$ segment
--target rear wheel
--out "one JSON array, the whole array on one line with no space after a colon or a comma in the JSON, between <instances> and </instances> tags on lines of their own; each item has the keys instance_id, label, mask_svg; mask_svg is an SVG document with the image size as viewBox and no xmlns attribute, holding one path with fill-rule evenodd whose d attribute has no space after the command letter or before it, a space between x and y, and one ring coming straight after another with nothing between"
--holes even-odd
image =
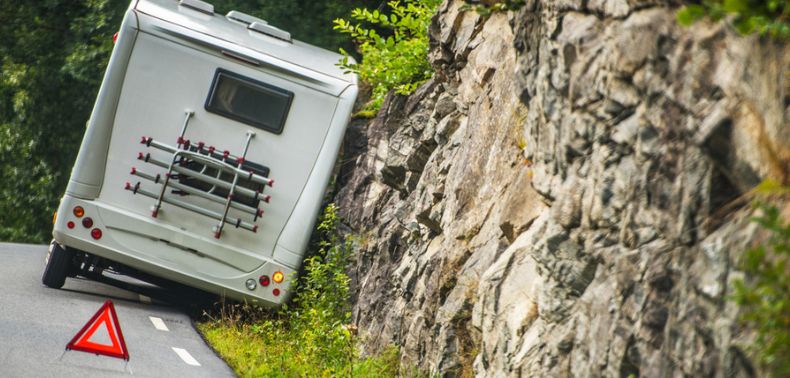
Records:
<instances>
[{"instance_id":1,"label":"rear wheel","mask_svg":"<svg viewBox=\"0 0 790 378\"><path fill-rule=\"evenodd\" d=\"M42 283L47 286L53 288L60 288L64 285L66 277L71 269L72 260L74 253L72 250L62 247L57 243L53 241L51 244L46 264L42 278Z\"/></svg>"}]
</instances>

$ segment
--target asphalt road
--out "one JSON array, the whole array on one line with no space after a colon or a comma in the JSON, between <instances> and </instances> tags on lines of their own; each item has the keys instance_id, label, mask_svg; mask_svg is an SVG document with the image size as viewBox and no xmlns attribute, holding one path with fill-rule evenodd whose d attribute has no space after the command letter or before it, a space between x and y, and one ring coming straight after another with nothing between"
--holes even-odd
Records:
<instances>
[{"instance_id":1,"label":"asphalt road","mask_svg":"<svg viewBox=\"0 0 790 378\"><path fill-rule=\"evenodd\" d=\"M232 377L233 373L227 366L204 342L192 325L189 317L179 308L157 302L139 294L79 278L68 278L62 290L57 290L44 287L40 281L48 246L0 243L0 377L104 377L127 376L156 377ZM64 352L66 345L108 298L113 301L130 357L128 364L124 360L76 351Z\"/></svg>"}]
</instances>

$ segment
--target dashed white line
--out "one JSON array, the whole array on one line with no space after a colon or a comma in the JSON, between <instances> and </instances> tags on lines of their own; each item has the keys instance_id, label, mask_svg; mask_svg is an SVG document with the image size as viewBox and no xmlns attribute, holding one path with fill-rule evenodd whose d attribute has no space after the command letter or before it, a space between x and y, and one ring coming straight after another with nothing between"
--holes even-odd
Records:
<instances>
[{"instance_id":1,"label":"dashed white line","mask_svg":"<svg viewBox=\"0 0 790 378\"><path fill-rule=\"evenodd\" d=\"M151 321L156 329L162 331L169 331L168 327L166 325L162 319L157 317L149 316L150 321Z\"/></svg>"},{"instance_id":2,"label":"dashed white line","mask_svg":"<svg viewBox=\"0 0 790 378\"><path fill-rule=\"evenodd\" d=\"M139 301L142 303L147 304L151 304L151 298L141 294L139 294Z\"/></svg>"},{"instance_id":3,"label":"dashed white line","mask_svg":"<svg viewBox=\"0 0 790 378\"><path fill-rule=\"evenodd\" d=\"M193 358L189 352L184 349L180 348L172 347L173 350L186 364L194 366L201 366L199 362Z\"/></svg>"}]
</instances>

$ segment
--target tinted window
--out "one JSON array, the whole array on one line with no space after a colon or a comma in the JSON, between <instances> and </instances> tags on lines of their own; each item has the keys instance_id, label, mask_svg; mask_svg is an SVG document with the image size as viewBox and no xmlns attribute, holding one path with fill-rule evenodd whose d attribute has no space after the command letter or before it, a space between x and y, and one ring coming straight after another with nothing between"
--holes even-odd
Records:
<instances>
[{"instance_id":1,"label":"tinted window","mask_svg":"<svg viewBox=\"0 0 790 378\"><path fill-rule=\"evenodd\" d=\"M206 110L277 134L281 133L293 98L293 93L289 91L242 76L219 68L215 75L211 89L205 105Z\"/></svg>"}]
</instances>

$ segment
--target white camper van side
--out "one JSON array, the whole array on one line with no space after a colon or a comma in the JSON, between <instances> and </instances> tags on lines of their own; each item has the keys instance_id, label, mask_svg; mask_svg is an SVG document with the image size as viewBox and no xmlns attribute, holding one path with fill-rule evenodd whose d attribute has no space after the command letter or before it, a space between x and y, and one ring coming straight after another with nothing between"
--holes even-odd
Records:
<instances>
[{"instance_id":1,"label":"white camper van side","mask_svg":"<svg viewBox=\"0 0 790 378\"><path fill-rule=\"evenodd\" d=\"M336 67L340 55L290 39L290 34L249 15L234 11L225 16L214 14L212 5L198 0L141 0L132 2L126 14L54 226L53 241L42 281L49 287L62 287L67 276L80 275L99 279L103 269L112 269L153 281L171 281L232 298L277 307L288 298L294 273L299 270L357 94L356 77Z\"/></svg>"}]
</instances>

